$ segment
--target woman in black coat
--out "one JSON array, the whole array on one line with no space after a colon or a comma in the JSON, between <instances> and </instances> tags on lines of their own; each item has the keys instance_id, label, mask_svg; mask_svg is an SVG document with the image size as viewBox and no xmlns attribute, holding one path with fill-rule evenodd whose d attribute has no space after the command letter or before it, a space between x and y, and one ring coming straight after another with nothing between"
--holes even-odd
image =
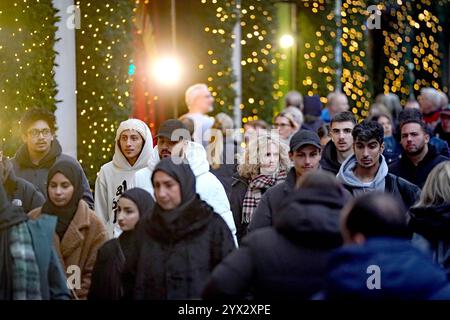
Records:
<instances>
[{"instance_id":1,"label":"woman in black coat","mask_svg":"<svg viewBox=\"0 0 450 320\"><path fill-rule=\"evenodd\" d=\"M430 173L425 183L421 193L420 199L416 205L409 210L410 217L409 226L414 233L412 240L413 245L430 254L435 262L441 266L446 272L449 279L450 277L450 161L444 161L436 166Z\"/></svg>"},{"instance_id":2,"label":"woman in black coat","mask_svg":"<svg viewBox=\"0 0 450 320\"><path fill-rule=\"evenodd\" d=\"M128 283L123 283L127 278L123 278L123 274L127 263L132 263L132 259L136 254L136 250L137 246L135 228L139 220L149 215L153 209L154 205L154 201L151 195L145 190L138 188L133 188L126 191L119 199L117 204L118 212L118 222L122 232L119 238L112 239L107 242L99 249L93 271L88 299L93 300L117 300L123 298L127 295L123 291L128 289Z\"/></svg>"},{"instance_id":3,"label":"woman in black coat","mask_svg":"<svg viewBox=\"0 0 450 320\"><path fill-rule=\"evenodd\" d=\"M339 229L339 219L340 211L345 202L344 189L331 174L323 172L316 172L305 175L302 179L301 187L285 200L284 205L280 205L280 212L274 216L274 227L258 229L247 235L243 240L241 246L226 258L214 271L203 293L203 297L207 299L242 299L250 294L256 299L307 299L324 287L326 262L332 250L340 246L342 242Z\"/></svg>"},{"instance_id":4,"label":"woman in black coat","mask_svg":"<svg viewBox=\"0 0 450 320\"><path fill-rule=\"evenodd\" d=\"M174 300L183 299L198 299L209 276L212 271L234 247L233 239L229 229L221 217L213 212L212 208L199 198L195 191L195 177L189 166L185 163L175 164L175 161L181 159L165 158L155 168L152 175L152 182L154 189L156 201L155 207L151 215L143 221L139 242L141 246L137 263L134 299Z\"/></svg>"}]
</instances>

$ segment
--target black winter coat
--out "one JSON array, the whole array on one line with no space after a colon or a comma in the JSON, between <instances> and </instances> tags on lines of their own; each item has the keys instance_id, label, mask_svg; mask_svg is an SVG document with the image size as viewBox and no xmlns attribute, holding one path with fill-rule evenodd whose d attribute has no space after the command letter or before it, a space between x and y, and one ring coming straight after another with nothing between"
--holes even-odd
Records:
<instances>
[{"instance_id":1,"label":"black winter coat","mask_svg":"<svg viewBox=\"0 0 450 320\"><path fill-rule=\"evenodd\" d=\"M38 165L32 164L26 144L23 144L18 150L15 155L11 160L16 176L24 179L28 181L36 187L41 192L44 197L47 197L47 178L48 172L55 162L62 160L73 162L81 169L82 175L83 198L92 210L94 207L94 200L91 192L89 183L79 162L75 159L67 155L62 153L62 149L57 139L54 139L51 145L49 153L44 157Z\"/></svg>"},{"instance_id":2,"label":"black winter coat","mask_svg":"<svg viewBox=\"0 0 450 320\"><path fill-rule=\"evenodd\" d=\"M436 165L444 161L450 160L450 159L438 154L436 150L432 145L428 144L428 151L423 160L419 162L417 166L412 163L403 151L402 158L393 163L389 167L389 172L406 180L416 185L420 188L422 188L429 174Z\"/></svg>"},{"instance_id":3,"label":"black winter coat","mask_svg":"<svg viewBox=\"0 0 450 320\"><path fill-rule=\"evenodd\" d=\"M333 141L330 140L325 146L323 151L322 153L322 157L320 161L321 168L326 171L333 173L335 175L337 175L342 164L337 161L337 150L333 142Z\"/></svg>"},{"instance_id":4,"label":"black winter coat","mask_svg":"<svg viewBox=\"0 0 450 320\"><path fill-rule=\"evenodd\" d=\"M450 202L439 206L419 207L411 208L409 212L410 216L409 227L415 233L412 240L413 244L430 254L435 262L441 266L446 271L448 279L450 279Z\"/></svg>"},{"instance_id":5,"label":"black winter coat","mask_svg":"<svg viewBox=\"0 0 450 320\"><path fill-rule=\"evenodd\" d=\"M237 231L236 234L239 245L241 240L247 233L248 224L242 222L242 211L243 203L248 187L248 181L237 173L232 177L232 184L230 198L230 206L233 216Z\"/></svg>"},{"instance_id":6,"label":"black winter coat","mask_svg":"<svg viewBox=\"0 0 450 320\"><path fill-rule=\"evenodd\" d=\"M45 203L45 199L43 195L37 189L34 185L24 179L15 176L14 172L10 171L7 179L4 184L5 189L8 199L13 205L22 207L25 213L27 213L36 208L41 206Z\"/></svg>"},{"instance_id":7,"label":"black winter coat","mask_svg":"<svg viewBox=\"0 0 450 320\"><path fill-rule=\"evenodd\" d=\"M254 213L251 221L248 227L248 231L251 232L257 229L273 225L273 218L274 212L276 212L283 200L293 192L295 188L296 180L296 173L295 168L291 168L288 173L285 181L274 186L270 188L265 192L260 201Z\"/></svg>"},{"instance_id":8,"label":"black winter coat","mask_svg":"<svg viewBox=\"0 0 450 320\"><path fill-rule=\"evenodd\" d=\"M162 217L163 212L159 212L156 207L148 221L144 220L143 228L147 231L141 245L137 262L136 279L134 293L134 299L160 300L198 299L211 272L235 247L233 239L229 228L220 216L213 212L212 208L203 201L199 199L197 195L178 218L168 224Z\"/></svg>"},{"instance_id":9,"label":"black winter coat","mask_svg":"<svg viewBox=\"0 0 450 320\"><path fill-rule=\"evenodd\" d=\"M420 189L415 185L409 182L402 178L390 173L389 172L385 178L385 193L388 193L395 197L405 210L405 214L410 207L414 205L419 198L420 194ZM353 187L348 185L343 186L353 195Z\"/></svg>"},{"instance_id":10,"label":"black winter coat","mask_svg":"<svg viewBox=\"0 0 450 320\"><path fill-rule=\"evenodd\" d=\"M257 230L251 233L244 239L241 247L229 255L214 271L202 297L211 299L220 298L243 298L249 292L257 299L307 299L323 288L325 279L325 269L328 257L332 250L340 246L342 242L339 230L339 213L344 204L342 191L330 190L304 189L300 192L296 192L287 199L286 204L274 218L275 226Z\"/></svg>"},{"instance_id":11,"label":"black winter coat","mask_svg":"<svg viewBox=\"0 0 450 320\"><path fill-rule=\"evenodd\" d=\"M92 272L91 283L88 295L88 300L116 300L123 299L125 296L124 281L123 276L127 261L130 261L130 256L134 256L137 245L134 231L128 231L122 233L118 238L107 241L98 251L95 264Z\"/></svg>"}]
</instances>

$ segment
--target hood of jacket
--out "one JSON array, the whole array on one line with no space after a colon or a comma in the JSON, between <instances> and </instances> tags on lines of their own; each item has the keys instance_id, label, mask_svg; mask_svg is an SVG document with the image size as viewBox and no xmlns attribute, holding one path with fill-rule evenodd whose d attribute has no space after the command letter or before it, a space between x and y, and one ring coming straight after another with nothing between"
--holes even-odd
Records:
<instances>
[{"instance_id":1,"label":"hood of jacket","mask_svg":"<svg viewBox=\"0 0 450 320\"><path fill-rule=\"evenodd\" d=\"M381 162L377 173L374 179L370 182L362 182L356 177L354 173L354 169L357 163L355 154L345 160L342 164L340 169L337 175L337 179L344 184L356 189L368 189L375 190L384 191L385 187L385 178L388 173L388 167L385 159L383 155L380 156L380 160Z\"/></svg>"},{"instance_id":2,"label":"hood of jacket","mask_svg":"<svg viewBox=\"0 0 450 320\"><path fill-rule=\"evenodd\" d=\"M205 148L200 144L195 142L189 141L185 152L185 156L191 169L196 177L210 171L209 163L207 159L206 152ZM149 158L147 165L150 171L153 172L155 166L159 163L160 159L158 151L158 146L155 146L152 153Z\"/></svg>"},{"instance_id":3,"label":"hood of jacket","mask_svg":"<svg viewBox=\"0 0 450 320\"><path fill-rule=\"evenodd\" d=\"M427 257L411 245L409 240L397 238L376 237L368 239L363 245L350 245L337 249L330 258L328 266L326 291L329 298L370 300L387 299L393 300L430 299L438 291L447 286L446 274ZM373 271L377 269L380 273L380 289L368 289L368 283L374 283L370 277L375 277L377 271ZM374 266L374 269L370 270L368 266Z\"/></svg>"},{"instance_id":4,"label":"hood of jacket","mask_svg":"<svg viewBox=\"0 0 450 320\"><path fill-rule=\"evenodd\" d=\"M283 204L280 208L279 214L274 216L274 226L278 231L292 241L300 243L309 247L322 248L334 248L340 246L342 243L339 227L339 223L340 211L344 204L343 190L325 190L314 188L303 188L293 191L292 195L285 199Z\"/></svg>"},{"instance_id":5,"label":"hood of jacket","mask_svg":"<svg viewBox=\"0 0 450 320\"><path fill-rule=\"evenodd\" d=\"M330 140L325 146L323 150L323 154L321 159L320 162L322 169L333 172L337 174L341 165L338 161L337 158L337 150L333 142L333 141Z\"/></svg>"},{"instance_id":6,"label":"hood of jacket","mask_svg":"<svg viewBox=\"0 0 450 320\"><path fill-rule=\"evenodd\" d=\"M450 203L446 203L438 206L416 207L411 208L409 212L410 217L409 226L412 231L421 235L430 240L443 240L450 241Z\"/></svg>"},{"instance_id":7,"label":"hood of jacket","mask_svg":"<svg viewBox=\"0 0 450 320\"><path fill-rule=\"evenodd\" d=\"M117 130L115 140L115 151L112 162L117 167L122 170L127 171L133 171L144 168L147 164L153 151L153 140L152 135L149 128L143 121L136 119L128 119L128 120L121 122ZM120 149L119 143L120 135L124 130L134 130L138 132L143 137L144 141L141 152L137 160L133 166L130 164Z\"/></svg>"},{"instance_id":8,"label":"hood of jacket","mask_svg":"<svg viewBox=\"0 0 450 320\"><path fill-rule=\"evenodd\" d=\"M21 167L34 169L45 168L49 168L53 165L56 160L56 158L60 156L62 152L62 148L58 140L56 138L52 141L49 152L37 165L31 161L27 146L26 144L22 144L19 148L14 157L17 162Z\"/></svg>"}]
</instances>

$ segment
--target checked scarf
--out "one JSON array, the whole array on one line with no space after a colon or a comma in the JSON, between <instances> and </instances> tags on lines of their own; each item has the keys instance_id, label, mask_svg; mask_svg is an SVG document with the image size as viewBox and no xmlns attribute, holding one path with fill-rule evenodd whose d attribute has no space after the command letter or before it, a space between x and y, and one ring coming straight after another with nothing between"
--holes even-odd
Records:
<instances>
[{"instance_id":1,"label":"checked scarf","mask_svg":"<svg viewBox=\"0 0 450 320\"><path fill-rule=\"evenodd\" d=\"M283 171L276 172L272 175L260 175L251 180L249 184L248 188L243 201L242 216L242 223L248 224L251 221L253 212L254 212L261 198L263 193L269 188L285 180L287 176L286 171L282 170Z\"/></svg>"},{"instance_id":2,"label":"checked scarf","mask_svg":"<svg viewBox=\"0 0 450 320\"><path fill-rule=\"evenodd\" d=\"M20 223L10 228L10 251L13 262L13 266L12 270L13 278L12 284L13 288L13 300L42 300L40 286L40 275L38 266L33 248L31 235L30 234L26 223Z\"/></svg>"}]
</instances>

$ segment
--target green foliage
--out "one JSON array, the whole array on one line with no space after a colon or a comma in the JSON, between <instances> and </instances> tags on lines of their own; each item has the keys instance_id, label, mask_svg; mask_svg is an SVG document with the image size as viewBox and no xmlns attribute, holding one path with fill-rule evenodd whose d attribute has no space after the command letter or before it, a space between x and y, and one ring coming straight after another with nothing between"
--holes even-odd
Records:
<instances>
[{"instance_id":1,"label":"green foliage","mask_svg":"<svg viewBox=\"0 0 450 320\"><path fill-rule=\"evenodd\" d=\"M82 16L81 27L76 33L77 46L76 51L77 78L78 138L78 157L92 186L95 182L97 172L100 170L101 165L111 160L114 150L114 143L116 131L120 122L128 118L131 108L131 81L128 71L129 66L132 61L132 22L134 1L88 1L84 0L79 2Z\"/></svg>"},{"instance_id":2,"label":"green foliage","mask_svg":"<svg viewBox=\"0 0 450 320\"><path fill-rule=\"evenodd\" d=\"M0 63L1 67L0 78L0 139L4 143L3 148L6 155L13 156L21 142L19 127L19 121L24 111L33 106L45 108L52 111L56 109L55 103L56 87L53 70L56 52L54 50L56 28L54 24L58 21L57 10L53 8L51 0L31 0L26 2L18 1L14 5L8 1L0 1Z\"/></svg>"},{"instance_id":3,"label":"green foliage","mask_svg":"<svg viewBox=\"0 0 450 320\"><path fill-rule=\"evenodd\" d=\"M275 5L276 1L270 0L243 0L241 3L241 12L242 40L246 42L242 46L242 86L242 103L244 108L242 111L242 117L251 117L255 115L271 124L278 98L275 93L274 86L276 83L277 60L275 58L275 50L277 22L277 11Z\"/></svg>"}]
</instances>

